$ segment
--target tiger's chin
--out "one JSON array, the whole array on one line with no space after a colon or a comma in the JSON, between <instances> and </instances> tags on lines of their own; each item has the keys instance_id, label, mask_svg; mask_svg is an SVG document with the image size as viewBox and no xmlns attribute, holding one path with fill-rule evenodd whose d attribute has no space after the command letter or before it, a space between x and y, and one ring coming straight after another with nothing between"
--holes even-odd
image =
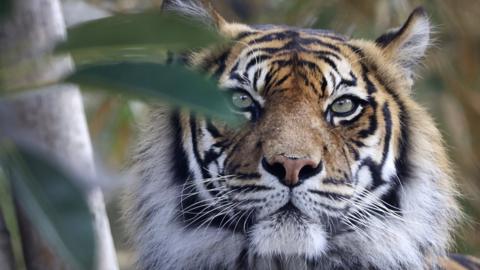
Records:
<instances>
[{"instance_id":1,"label":"tiger's chin","mask_svg":"<svg viewBox=\"0 0 480 270\"><path fill-rule=\"evenodd\" d=\"M261 257L271 257L275 256L286 257L302 257L308 259L312 259L317 258L326 252L327 246L327 235L324 227L320 224L315 223L296 211L281 211L261 220L253 226L249 235L251 248L255 254Z\"/></svg>"}]
</instances>

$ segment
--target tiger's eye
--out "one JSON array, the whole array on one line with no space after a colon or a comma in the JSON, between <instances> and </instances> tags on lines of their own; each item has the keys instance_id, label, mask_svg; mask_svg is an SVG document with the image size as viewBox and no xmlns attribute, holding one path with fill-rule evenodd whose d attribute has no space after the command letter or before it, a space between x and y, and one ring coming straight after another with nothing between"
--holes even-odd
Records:
<instances>
[{"instance_id":1,"label":"tiger's eye","mask_svg":"<svg viewBox=\"0 0 480 270\"><path fill-rule=\"evenodd\" d=\"M335 113L343 114L351 112L355 107L355 105L351 98L343 98L334 102L331 108L331 110Z\"/></svg>"},{"instance_id":2,"label":"tiger's eye","mask_svg":"<svg viewBox=\"0 0 480 270\"><path fill-rule=\"evenodd\" d=\"M252 106L253 102L252 98L247 94L238 92L237 93L233 93L232 98L232 102L234 106L240 109L246 109Z\"/></svg>"}]
</instances>

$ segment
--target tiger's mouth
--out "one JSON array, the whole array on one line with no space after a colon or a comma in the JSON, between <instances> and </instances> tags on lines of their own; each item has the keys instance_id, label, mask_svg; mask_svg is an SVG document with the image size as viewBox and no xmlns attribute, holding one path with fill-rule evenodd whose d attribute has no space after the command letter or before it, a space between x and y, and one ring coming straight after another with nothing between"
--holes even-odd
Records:
<instances>
[{"instance_id":1,"label":"tiger's mouth","mask_svg":"<svg viewBox=\"0 0 480 270\"><path fill-rule=\"evenodd\" d=\"M279 217L288 219L291 218L295 219L299 222L314 222L310 218L297 207L291 202L293 201L289 201L283 206L269 215L263 218L264 219L275 217Z\"/></svg>"},{"instance_id":2,"label":"tiger's mouth","mask_svg":"<svg viewBox=\"0 0 480 270\"><path fill-rule=\"evenodd\" d=\"M303 215L299 209L293 204L291 200L290 201L275 212L275 213L282 214L298 214Z\"/></svg>"},{"instance_id":3,"label":"tiger's mouth","mask_svg":"<svg viewBox=\"0 0 480 270\"><path fill-rule=\"evenodd\" d=\"M351 232L351 228L345 223L341 216L333 216L320 212L315 212L314 216L306 210L311 204L303 205L290 191L285 197L283 205L277 207L279 208L259 217L257 216L251 225L257 224L266 221L272 222L276 226L284 226L305 227L311 225L319 226L323 228L324 232L331 237L348 232ZM346 211L344 214L347 215Z\"/></svg>"}]
</instances>

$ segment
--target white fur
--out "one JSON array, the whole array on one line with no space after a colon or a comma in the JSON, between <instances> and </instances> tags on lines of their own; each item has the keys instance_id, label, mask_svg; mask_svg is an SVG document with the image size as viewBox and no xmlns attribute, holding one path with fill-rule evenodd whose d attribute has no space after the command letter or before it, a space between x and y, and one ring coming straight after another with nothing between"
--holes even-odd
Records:
<instances>
[{"instance_id":1,"label":"white fur","mask_svg":"<svg viewBox=\"0 0 480 270\"><path fill-rule=\"evenodd\" d=\"M252 230L252 234L250 246L254 252L261 256L269 257L277 255L282 256L301 256L307 259L313 258L325 252L327 243L325 230L318 224L300 224L295 221L293 217L282 217L291 220L286 222L285 226L279 226L279 223L273 219L277 217L259 222Z\"/></svg>"}]
</instances>

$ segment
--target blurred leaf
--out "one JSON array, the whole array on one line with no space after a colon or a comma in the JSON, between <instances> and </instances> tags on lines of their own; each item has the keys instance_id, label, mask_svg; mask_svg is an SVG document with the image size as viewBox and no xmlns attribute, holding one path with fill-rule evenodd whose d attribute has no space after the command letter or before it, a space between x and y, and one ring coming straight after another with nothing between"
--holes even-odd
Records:
<instances>
[{"instance_id":1,"label":"blurred leaf","mask_svg":"<svg viewBox=\"0 0 480 270\"><path fill-rule=\"evenodd\" d=\"M11 10L12 6L12 0L0 0L0 19L3 16L7 15Z\"/></svg>"},{"instance_id":2,"label":"blurred leaf","mask_svg":"<svg viewBox=\"0 0 480 270\"><path fill-rule=\"evenodd\" d=\"M142 62L128 63L123 63L103 64L81 68L69 77L67 81L99 89L103 89L112 91L116 93L124 93L131 96L149 99L162 99L173 104L187 107L191 109L226 121L230 123L235 124L239 119L231 111L228 106L224 96L214 82L195 72L189 70L181 66L171 65L167 66L159 64Z\"/></svg>"},{"instance_id":3,"label":"blurred leaf","mask_svg":"<svg viewBox=\"0 0 480 270\"><path fill-rule=\"evenodd\" d=\"M205 27L201 27L201 23L193 21L177 16L154 13L145 13L122 15L118 15L93 21L74 27L68 30L68 40L57 47L57 51L74 50L89 48L108 47L157 45L164 49L176 51L188 49L196 47L203 47L215 42L221 42L223 39L213 31Z\"/></svg>"},{"instance_id":4,"label":"blurred leaf","mask_svg":"<svg viewBox=\"0 0 480 270\"><path fill-rule=\"evenodd\" d=\"M95 244L93 226L93 219L81 189L75 185L75 179L48 159L22 147L11 147L2 145L2 165L6 172L7 176L13 185L13 189L18 200L30 220L32 225L36 226L39 232L65 260L73 269L84 270L94 269Z\"/></svg>"},{"instance_id":5,"label":"blurred leaf","mask_svg":"<svg viewBox=\"0 0 480 270\"><path fill-rule=\"evenodd\" d=\"M140 46L120 47L116 46L106 47L99 47L77 50L73 50L71 53L72 58L77 66L102 63L113 62L133 61L142 62L164 63L167 59L167 51L158 46L146 45L142 45Z\"/></svg>"},{"instance_id":6,"label":"blurred leaf","mask_svg":"<svg viewBox=\"0 0 480 270\"><path fill-rule=\"evenodd\" d=\"M14 200L12 196L12 191L11 186L6 177L4 170L0 163L0 215L4 214L3 215L5 222L6 227L10 235L10 241L15 262L15 269L20 270L26 269L25 262L23 254L22 247L21 237L17 220L17 214L15 209Z\"/></svg>"}]
</instances>

